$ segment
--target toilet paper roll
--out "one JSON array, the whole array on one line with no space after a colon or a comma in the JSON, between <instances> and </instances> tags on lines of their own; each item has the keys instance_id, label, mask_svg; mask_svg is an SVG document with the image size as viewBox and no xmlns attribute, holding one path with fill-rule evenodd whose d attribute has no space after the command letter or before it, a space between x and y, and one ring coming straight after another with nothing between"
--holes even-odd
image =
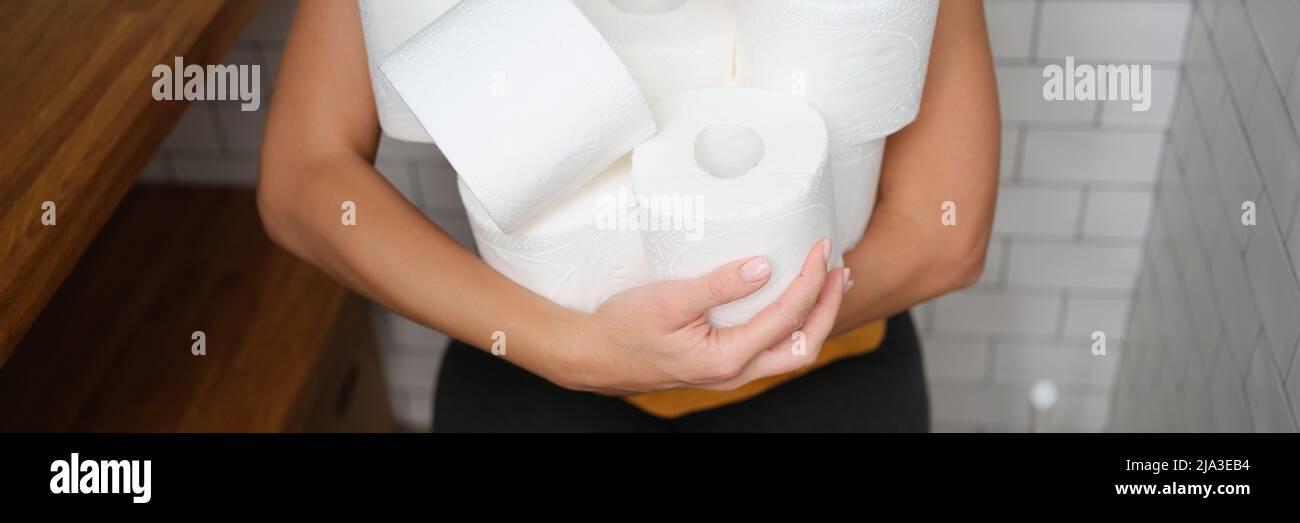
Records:
<instances>
[{"instance_id":1,"label":"toilet paper roll","mask_svg":"<svg viewBox=\"0 0 1300 523\"><path fill-rule=\"evenodd\" d=\"M874 206L883 142L879 140L909 124L918 114L939 0L747 0L738 7L736 85L788 92L802 97L825 117L830 134L831 154L830 171L835 182L840 243L847 249L858 244Z\"/></svg>"},{"instance_id":2,"label":"toilet paper roll","mask_svg":"<svg viewBox=\"0 0 1300 523\"><path fill-rule=\"evenodd\" d=\"M789 92L805 99L826 118L832 146L860 144L890 134L911 122L918 113L939 0L747 0L738 7L736 85Z\"/></svg>"},{"instance_id":3,"label":"toilet paper roll","mask_svg":"<svg viewBox=\"0 0 1300 523\"><path fill-rule=\"evenodd\" d=\"M758 255L767 256L773 272L770 281L755 294L710 310L710 322L722 327L746 323L761 309L776 300L799 273L804 260L818 240L834 237L835 217L831 178L824 172L828 153L827 134L823 118L806 103L788 94L751 89L727 88L692 91L669 98L654 109L659 132L634 150L632 177L639 202L645 204L640 216L649 216L641 230L653 279L664 280L698 277L732 261ZM831 267L842 265L839 246L834 246Z\"/></svg>"},{"instance_id":4,"label":"toilet paper roll","mask_svg":"<svg viewBox=\"0 0 1300 523\"><path fill-rule=\"evenodd\" d=\"M633 221L628 219L635 209L632 187L630 158L625 156L592 180L513 234L505 234L491 220L484 207L461 181L460 191L480 254L489 265L516 283L553 302L575 310L591 312L612 295L649 282L649 272L641 239Z\"/></svg>"},{"instance_id":5,"label":"toilet paper roll","mask_svg":"<svg viewBox=\"0 0 1300 523\"><path fill-rule=\"evenodd\" d=\"M735 0L574 0L602 34L629 69L651 107L669 96L688 90L731 86L733 77L736 10Z\"/></svg>"},{"instance_id":6,"label":"toilet paper roll","mask_svg":"<svg viewBox=\"0 0 1300 523\"><path fill-rule=\"evenodd\" d=\"M429 143L433 141L378 68L381 59L457 3L460 0L358 0L374 96L381 127L384 133L395 139L412 142Z\"/></svg>"},{"instance_id":7,"label":"toilet paper roll","mask_svg":"<svg viewBox=\"0 0 1300 523\"><path fill-rule=\"evenodd\" d=\"M876 199L886 138L879 138L862 144L851 146L832 147L829 168L835 189L835 202L837 214L837 241L845 251L853 249L860 241L869 223Z\"/></svg>"},{"instance_id":8,"label":"toilet paper roll","mask_svg":"<svg viewBox=\"0 0 1300 523\"><path fill-rule=\"evenodd\" d=\"M513 233L548 206L576 190L655 131L648 106L626 68L579 9L568 0L463 0L381 61L380 68L495 223L506 233Z\"/></svg>"}]
</instances>

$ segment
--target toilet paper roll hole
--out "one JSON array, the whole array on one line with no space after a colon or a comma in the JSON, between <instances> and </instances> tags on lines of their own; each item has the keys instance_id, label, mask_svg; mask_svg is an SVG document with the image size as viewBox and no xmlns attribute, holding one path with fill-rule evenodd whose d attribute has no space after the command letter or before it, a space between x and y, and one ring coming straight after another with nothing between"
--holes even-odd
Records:
<instances>
[{"instance_id":1,"label":"toilet paper roll hole","mask_svg":"<svg viewBox=\"0 0 1300 523\"><path fill-rule=\"evenodd\" d=\"M695 156L697 165L710 175L721 178L734 178L744 175L756 166L763 158L765 151L765 145L761 136L753 128L732 124L714 124L702 130L697 136L695 142Z\"/></svg>"}]
</instances>

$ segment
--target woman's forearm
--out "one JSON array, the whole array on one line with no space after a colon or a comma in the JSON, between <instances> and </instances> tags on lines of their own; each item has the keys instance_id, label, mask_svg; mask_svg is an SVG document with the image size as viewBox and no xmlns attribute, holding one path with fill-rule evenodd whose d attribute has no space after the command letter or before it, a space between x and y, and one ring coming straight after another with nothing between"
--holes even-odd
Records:
<instances>
[{"instance_id":1,"label":"woman's forearm","mask_svg":"<svg viewBox=\"0 0 1300 523\"><path fill-rule=\"evenodd\" d=\"M920 113L912 124L888 138L875 211L862 241L844 257L854 285L842 303L835 332L843 332L871 321L882 319L928 299L974 283L981 274L993 220L999 168L1000 128L997 88L981 2L941 1ZM944 221L946 211L953 221Z\"/></svg>"},{"instance_id":2,"label":"woman's forearm","mask_svg":"<svg viewBox=\"0 0 1300 523\"><path fill-rule=\"evenodd\" d=\"M406 317L481 348L493 346L492 332L499 331L506 334L506 358L539 374L558 379L549 367L559 363L554 356L541 357L544 343L551 352L562 338L558 330L576 320L576 314L550 303L498 274L430 221L356 153L343 151L325 155L305 164L264 162L263 184L259 189L259 201L268 231L279 244L321 268L346 285ZM342 224L344 201L355 203L355 225Z\"/></svg>"}]
</instances>

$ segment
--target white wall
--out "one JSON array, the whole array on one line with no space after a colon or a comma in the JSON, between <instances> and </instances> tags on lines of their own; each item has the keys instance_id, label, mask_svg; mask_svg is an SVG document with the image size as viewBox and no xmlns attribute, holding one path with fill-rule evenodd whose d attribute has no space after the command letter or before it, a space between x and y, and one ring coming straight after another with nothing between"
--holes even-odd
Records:
<instances>
[{"instance_id":1,"label":"white wall","mask_svg":"<svg viewBox=\"0 0 1300 523\"><path fill-rule=\"evenodd\" d=\"M1003 157L998 209L985 275L975 287L939 298L916 309L921 325L932 399L934 428L939 431L1019 431L1028 429L1028 387L1038 379L1052 379L1062 393L1050 429L1064 431L1098 431L1106 428L1111 387L1122 354L1134 283L1141 263L1155 183L1178 86L1191 5L1183 1L984 0L996 60L1003 120ZM1042 94L1044 65L1063 64L1067 55L1079 62L1153 65L1153 104L1149 112L1132 112L1128 102L1044 101ZM1107 333L1107 356L1091 355L1091 333L1099 330Z\"/></svg>"},{"instance_id":2,"label":"white wall","mask_svg":"<svg viewBox=\"0 0 1300 523\"><path fill-rule=\"evenodd\" d=\"M1112 430L1172 431L1295 432L1300 415L1300 364L1296 347L1300 334L1300 230L1297 200L1300 195L1300 31L1300 2L1291 0L1199 1L1190 34L1185 87L1181 89L1157 190L1157 206L1133 313L1130 341L1117 384ZM1254 202L1259 212L1254 226L1241 223L1244 201Z\"/></svg>"}]
</instances>

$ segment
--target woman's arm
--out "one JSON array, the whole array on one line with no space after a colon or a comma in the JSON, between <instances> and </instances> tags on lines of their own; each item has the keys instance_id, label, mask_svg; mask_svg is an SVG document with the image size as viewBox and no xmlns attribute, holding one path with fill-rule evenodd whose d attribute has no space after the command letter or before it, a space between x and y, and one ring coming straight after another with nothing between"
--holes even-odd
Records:
<instances>
[{"instance_id":1,"label":"woman's arm","mask_svg":"<svg viewBox=\"0 0 1300 523\"><path fill-rule=\"evenodd\" d=\"M844 256L854 284L843 301L835 331L842 332L868 322L884 318L933 297L974 284L982 270L993 219L999 167L1000 124L996 83L982 7L980 1L946 0L941 2L919 116L913 123L887 139L878 198L869 227L859 245ZM947 226L941 222L944 201L955 203L957 225Z\"/></svg>"},{"instance_id":2,"label":"woman's arm","mask_svg":"<svg viewBox=\"0 0 1300 523\"><path fill-rule=\"evenodd\" d=\"M843 270L827 272L821 249L813 249L802 272L779 301L743 327L716 330L703 320L708 308L751 294L768 281L770 272L760 258L737 261L701 278L650 285L619 294L592 316L563 309L509 281L462 247L414 208L372 166L379 135L357 2L302 2L292 24L276 84L263 143L258 191L259 208L271 239L354 289L409 318L481 348L491 347L494 330L506 333L508 360L563 386L611 393L691 386L734 388L753 379L797 369L812 361L833 324L843 291ZM791 331L802 324L807 337L807 355L793 356L788 349ZM356 226L344 226L340 220L344 201L356 203Z\"/></svg>"}]
</instances>

